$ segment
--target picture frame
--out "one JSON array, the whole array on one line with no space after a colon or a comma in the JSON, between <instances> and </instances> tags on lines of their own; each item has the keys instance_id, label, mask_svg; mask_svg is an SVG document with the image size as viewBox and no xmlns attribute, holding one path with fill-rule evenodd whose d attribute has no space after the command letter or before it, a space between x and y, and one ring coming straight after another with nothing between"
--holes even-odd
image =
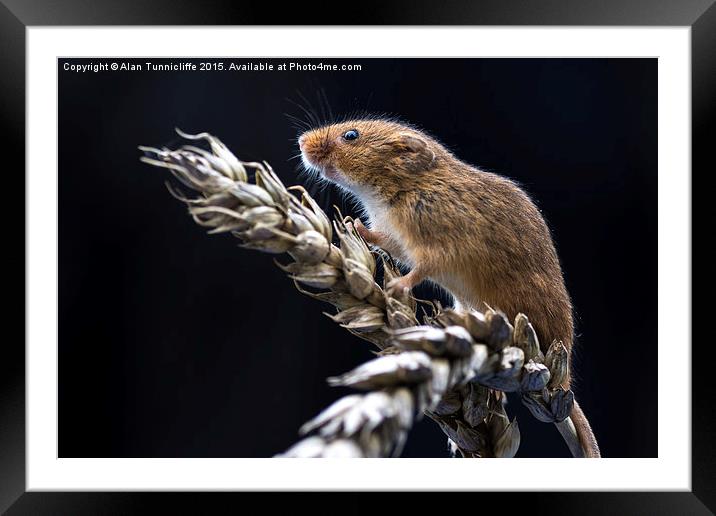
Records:
<instances>
[{"instance_id":1,"label":"picture frame","mask_svg":"<svg viewBox=\"0 0 716 516\"><path fill-rule=\"evenodd\" d=\"M705 176L710 135L716 128L716 9L712 0L679 2L666 6L657 1L559 2L543 2L538 9L516 1L462 2L446 5L410 2L386 2L360 8L350 20L357 25L440 25L653 26L691 26L692 122L692 179L698 169ZM157 1L148 6L137 2L96 1L89 6L80 0L64 1L61 7L46 1L30 2L4 0L0 7L0 64L3 105L2 134L9 150L25 147L25 29L32 26L107 25L337 25L328 8L312 15L296 5L279 11L252 1L230 6L222 2ZM148 512L196 513L226 512L246 502L246 493L91 493L25 492L25 355L24 338L5 338L0 371L2 382L0 442L0 509L11 514L76 514ZM532 510L537 505L556 513L583 513L709 514L716 510L716 456L711 425L716 409L712 406L709 368L712 351L708 340L692 339L692 492L596 493L510 493L510 509ZM24 152L6 152L8 176L15 192L23 192L25 161ZM25 312L24 302L13 302L7 318L19 326ZM24 242L24 229L14 218L7 231ZM369 506L371 501L353 494L352 507ZM12 263L15 270L28 260L23 250ZM502 493L481 493L500 504ZM18 207L13 213L25 213Z\"/></svg>"}]
</instances>

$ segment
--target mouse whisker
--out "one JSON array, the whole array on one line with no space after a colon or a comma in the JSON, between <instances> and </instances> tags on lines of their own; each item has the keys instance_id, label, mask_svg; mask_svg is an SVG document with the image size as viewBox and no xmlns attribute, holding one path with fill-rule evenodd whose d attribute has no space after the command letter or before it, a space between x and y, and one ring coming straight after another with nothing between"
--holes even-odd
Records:
<instances>
[{"instance_id":1,"label":"mouse whisker","mask_svg":"<svg viewBox=\"0 0 716 516\"><path fill-rule=\"evenodd\" d=\"M287 114L297 123L301 125L301 130L310 130L321 125L314 113L302 104L293 99L286 97L285 100L300 110L305 118L303 118L293 115Z\"/></svg>"},{"instance_id":2,"label":"mouse whisker","mask_svg":"<svg viewBox=\"0 0 716 516\"><path fill-rule=\"evenodd\" d=\"M313 121L315 127L319 127L323 125L317 112L313 105L305 96L302 92L298 91L297 93L301 101L306 105L297 104L297 106L303 110L309 117L309 119Z\"/></svg>"},{"instance_id":3,"label":"mouse whisker","mask_svg":"<svg viewBox=\"0 0 716 516\"><path fill-rule=\"evenodd\" d=\"M330 104L327 94L324 88L322 88L324 87L320 88L320 93L322 94L326 109L327 115L328 116L327 123L333 123L334 121L334 115L332 110Z\"/></svg>"},{"instance_id":4,"label":"mouse whisker","mask_svg":"<svg viewBox=\"0 0 716 516\"><path fill-rule=\"evenodd\" d=\"M296 116L289 113L282 113L291 121L294 128L301 130L310 130L311 126L308 122Z\"/></svg>"}]
</instances>

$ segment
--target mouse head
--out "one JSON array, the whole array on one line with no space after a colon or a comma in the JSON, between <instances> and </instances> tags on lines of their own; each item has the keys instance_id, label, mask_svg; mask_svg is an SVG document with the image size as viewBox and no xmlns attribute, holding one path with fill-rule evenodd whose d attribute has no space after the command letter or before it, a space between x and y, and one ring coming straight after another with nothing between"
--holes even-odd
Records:
<instances>
[{"instance_id":1,"label":"mouse head","mask_svg":"<svg viewBox=\"0 0 716 516\"><path fill-rule=\"evenodd\" d=\"M435 160L434 145L426 135L408 126L396 122L379 119L364 119L347 121L321 127L303 133L298 140L304 165L308 170L320 173L325 178L357 193L369 193L378 194L387 189L402 188L414 181L425 181L422 177L431 167Z\"/></svg>"}]
</instances>

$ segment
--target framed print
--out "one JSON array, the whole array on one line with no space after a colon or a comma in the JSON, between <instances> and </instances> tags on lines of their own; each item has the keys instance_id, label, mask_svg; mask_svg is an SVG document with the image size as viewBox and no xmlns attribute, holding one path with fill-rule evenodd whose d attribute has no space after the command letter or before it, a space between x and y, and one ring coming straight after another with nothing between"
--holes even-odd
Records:
<instances>
[{"instance_id":1,"label":"framed print","mask_svg":"<svg viewBox=\"0 0 716 516\"><path fill-rule=\"evenodd\" d=\"M715 505L706 342L691 337L691 171L704 167L713 117L716 8L707 0L666 8L653 2L543 4L538 11L519 3L457 4L443 7L393 2L356 10L352 26L319 11L184 3L62 5L5 1L2 9L3 128L9 199L24 198L23 222L24 303L11 303L11 320L23 321L23 338L5 338L0 456L3 472L0 506L10 514L74 514L155 512L225 512L253 491L409 491L440 491L478 492L500 503L503 490L528 511L542 505L551 512L709 514ZM373 507L356 495L355 507Z\"/></svg>"}]
</instances>

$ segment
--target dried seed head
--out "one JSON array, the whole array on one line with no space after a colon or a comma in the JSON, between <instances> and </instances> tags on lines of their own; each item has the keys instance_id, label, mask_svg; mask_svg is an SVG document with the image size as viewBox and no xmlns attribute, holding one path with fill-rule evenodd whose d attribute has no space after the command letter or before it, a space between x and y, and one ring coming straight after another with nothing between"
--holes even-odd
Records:
<instances>
[{"instance_id":1,"label":"dried seed head","mask_svg":"<svg viewBox=\"0 0 716 516\"><path fill-rule=\"evenodd\" d=\"M455 442L460 449L472 453L480 453L486 447L486 440L484 435L480 433L477 429L469 427L463 424L458 419L457 426L457 431L455 437Z\"/></svg>"},{"instance_id":2,"label":"dried seed head","mask_svg":"<svg viewBox=\"0 0 716 516\"><path fill-rule=\"evenodd\" d=\"M566 348L561 341L554 341L549 348L545 357L545 364L550 370L551 377L548 385L552 389L560 386L568 376L569 372L569 356Z\"/></svg>"},{"instance_id":3,"label":"dried seed head","mask_svg":"<svg viewBox=\"0 0 716 516\"><path fill-rule=\"evenodd\" d=\"M400 428L407 430L412 426L414 407L413 398L411 392L405 388L399 388L392 392L394 403L396 417L396 421Z\"/></svg>"},{"instance_id":4,"label":"dried seed head","mask_svg":"<svg viewBox=\"0 0 716 516\"><path fill-rule=\"evenodd\" d=\"M237 232L236 236L244 241L240 246L243 248L274 254L279 254L284 253L293 247L294 243L293 238L288 238L282 235L277 235L271 238L261 240L251 241L249 235L242 236L242 234Z\"/></svg>"},{"instance_id":5,"label":"dried seed head","mask_svg":"<svg viewBox=\"0 0 716 516\"><path fill-rule=\"evenodd\" d=\"M545 403L540 393L528 392L524 392L521 398L523 403L530 411L535 418L542 422L551 423L555 422L555 419L549 407Z\"/></svg>"},{"instance_id":6,"label":"dried seed head","mask_svg":"<svg viewBox=\"0 0 716 516\"><path fill-rule=\"evenodd\" d=\"M392 340L395 345L406 350L421 350L432 354L438 346L444 343L445 338L445 334L442 329L426 326L418 326L396 330L392 332Z\"/></svg>"},{"instance_id":7,"label":"dried seed head","mask_svg":"<svg viewBox=\"0 0 716 516\"><path fill-rule=\"evenodd\" d=\"M359 446L353 440L347 439L340 439L331 442L326 445L321 454L320 457L327 458L357 458L363 456L363 452Z\"/></svg>"},{"instance_id":8,"label":"dried seed head","mask_svg":"<svg viewBox=\"0 0 716 516\"><path fill-rule=\"evenodd\" d=\"M511 346L502 348L500 366L496 374L503 377L513 377L518 376L524 363L524 352L519 348Z\"/></svg>"},{"instance_id":9,"label":"dried seed head","mask_svg":"<svg viewBox=\"0 0 716 516\"><path fill-rule=\"evenodd\" d=\"M459 326L465 328L469 333L475 342L488 343L491 329L487 319L484 314L473 310L465 311L448 308L440 310L435 317L436 321L440 324L447 327L453 325Z\"/></svg>"},{"instance_id":10,"label":"dried seed head","mask_svg":"<svg viewBox=\"0 0 716 516\"><path fill-rule=\"evenodd\" d=\"M434 413L440 416L447 416L455 414L462 408L462 401L458 392L454 390L447 391L433 411Z\"/></svg>"},{"instance_id":11,"label":"dried seed head","mask_svg":"<svg viewBox=\"0 0 716 516\"><path fill-rule=\"evenodd\" d=\"M451 367L448 361L444 359L431 359L432 378L430 386L430 405L432 406L436 405L447 391Z\"/></svg>"},{"instance_id":12,"label":"dried seed head","mask_svg":"<svg viewBox=\"0 0 716 516\"><path fill-rule=\"evenodd\" d=\"M350 396L335 403L303 427L302 432L318 431L321 441L311 438L306 439L300 448L294 446L285 456L328 456L330 452L325 449L333 443L349 440L355 444L357 448L351 448L353 456L385 456L399 448L406 436L404 431L412 425L413 404L410 392L406 389L401 388L390 391L375 392L362 396Z\"/></svg>"},{"instance_id":13,"label":"dried seed head","mask_svg":"<svg viewBox=\"0 0 716 516\"><path fill-rule=\"evenodd\" d=\"M258 164L255 175L256 185L265 190L273 200L277 204L284 207L288 207L291 201L290 202L291 195L275 173L268 164L264 162L263 164Z\"/></svg>"},{"instance_id":14,"label":"dried seed head","mask_svg":"<svg viewBox=\"0 0 716 516\"><path fill-rule=\"evenodd\" d=\"M438 424L443 432L447 435L449 442L453 442L458 449L459 449L457 433L457 424L454 418L441 418L439 417L434 419Z\"/></svg>"},{"instance_id":15,"label":"dried seed head","mask_svg":"<svg viewBox=\"0 0 716 516\"><path fill-rule=\"evenodd\" d=\"M313 230L302 232L296 236L296 243L290 251L291 256L298 261L308 264L317 264L323 261L330 251L330 244L322 234Z\"/></svg>"},{"instance_id":16,"label":"dried seed head","mask_svg":"<svg viewBox=\"0 0 716 516\"><path fill-rule=\"evenodd\" d=\"M457 445L452 439L448 438L447 441L448 451L451 457L456 457L459 450L458 446Z\"/></svg>"},{"instance_id":17,"label":"dried seed head","mask_svg":"<svg viewBox=\"0 0 716 516\"><path fill-rule=\"evenodd\" d=\"M242 205L247 207L270 206L275 205L269 193L258 186L250 183L237 183L239 182L233 184L231 188L226 191L237 198Z\"/></svg>"},{"instance_id":18,"label":"dried seed head","mask_svg":"<svg viewBox=\"0 0 716 516\"><path fill-rule=\"evenodd\" d=\"M488 414L488 405L487 405L489 390L485 387L475 383L470 383L465 387L464 394L465 396L462 402L463 419L473 427L475 427L482 423Z\"/></svg>"},{"instance_id":19,"label":"dried seed head","mask_svg":"<svg viewBox=\"0 0 716 516\"><path fill-rule=\"evenodd\" d=\"M487 338L487 344L494 349L498 351L512 344L512 332L513 328L506 317L503 313L490 310L485 315L486 321L489 326L489 334Z\"/></svg>"},{"instance_id":20,"label":"dried seed head","mask_svg":"<svg viewBox=\"0 0 716 516\"><path fill-rule=\"evenodd\" d=\"M476 380L486 386L506 392L513 392L519 390L520 386L519 374L523 364L524 356L522 350L515 347L510 346L504 348L501 353L494 353L488 356L477 374Z\"/></svg>"},{"instance_id":21,"label":"dried seed head","mask_svg":"<svg viewBox=\"0 0 716 516\"><path fill-rule=\"evenodd\" d=\"M344 310L356 306L363 305L362 301L357 299L349 293L336 291L335 290L322 292L312 292L303 288L298 282L294 282L297 290L303 294L323 302L331 304L339 310Z\"/></svg>"},{"instance_id":22,"label":"dried seed head","mask_svg":"<svg viewBox=\"0 0 716 516\"><path fill-rule=\"evenodd\" d=\"M315 227L311 222L304 214L293 210L289 210L286 222L284 228L286 231L294 235L298 235L304 232L311 231L315 231Z\"/></svg>"},{"instance_id":23,"label":"dried seed head","mask_svg":"<svg viewBox=\"0 0 716 516\"><path fill-rule=\"evenodd\" d=\"M327 289L333 286L341 276L341 272L336 268L324 263L311 265L298 262L294 262L286 266L276 263L282 270L291 274L291 278L301 283L314 288Z\"/></svg>"},{"instance_id":24,"label":"dried seed head","mask_svg":"<svg viewBox=\"0 0 716 516\"><path fill-rule=\"evenodd\" d=\"M385 321L383 311L376 307L367 304L363 304L342 311L334 315L326 314L330 318L345 328L358 332L370 332L382 329L385 325Z\"/></svg>"},{"instance_id":25,"label":"dried seed head","mask_svg":"<svg viewBox=\"0 0 716 516\"><path fill-rule=\"evenodd\" d=\"M513 341L514 345L522 349L525 355L525 360L529 361L533 359L538 362L544 362L544 357L540 349L537 335L532 325L524 314L520 313L516 316L513 337Z\"/></svg>"},{"instance_id":26,"label":"dried seed head","mask_svg":"<svg viewBox=\"0 0 716 516\"><path fill-rule=\"evenodd\" d=\"M338 418L362 401L363 396L357 394L346 396L338 400L320 413L314 418L303 425L299 430L300 434L304 435L319 428L335 418Z\"/></svg>"},{"instance_id":27,"label":"dried seed head","mask_svg":"<svg viewBox=\"0 0 716 516\"><path fill-rule=\"evenodd\" d=\"M513 377L507 377L493 376L480 380L480 382L489 387L500 391L507 392L517 392L520 388L520 382L517 378Z\"/></svg>"},{"instance_id":28,"label":"dried seed head","mask_svg":"<svg viewBox=\"0 0 716 516\"><path fill-rule=\"evenodd\" d=\"M361 332L346 328L350 333L356 336L361 339L371 343L375 345L379 349L384 349L389 346L389 340L390 336L385 332L385 328L382 327L378 329L373 331L365 331Z\"/></svg>"},{"instance_id":29,"label":"dried seed head","mask_svg":"<svg viewBox=\"0 0 716 516\"><path fill-rule=\"evenodd\" d=\"M251 226L259 225L267 227L279 227L285 223L285 215L272 206L265 206L261 205L243 210L234 217ZM231 212L233 210L226 210L227 212Z\"/></svg>"},{"instance_id":30,"label":"dried seed head","mask_svg":"<svg viewBox=\"0 0 716 516\"><path fill-rule=\"evenodd\" d=\"M205 139L209 144L213 153L218 159L223 160L233 173L229 178L235 181L247 181L247 177L245 169L243 165L223 143L220 139L208 133L191 134L185 133L176 127L175 130L178 135L186 139L193 140Z\"/></svg>"},{"instance_id":31,"label":"dried seed head","mask_svg":"<svg viewBox=\"0 0 716 516\"><path fill-rule=\"evenodd\" d=\"M347 285L351 293L358 299L365 299L372 293L379 290L373 275L367 267L362 263L353 259L345 258L343 262L343 269Z\"/></svg>"},{"instance_id":32,"label":"dried seed head","mask_svg":"<svg viewBox=\"0 0 716 516\"><path fill-rule=\"evenodd\" d=\"M303 427L303 431L317 431L319 435L305 440L287 452L286 456L382 456L400 449L415 414L429 409L464 456L514 456L519 445L519 430L516 421L509 423L504 410L504 395L467 381L477 379L491 388L504 391L523 390L523 401L541 421L563 421L573 407L573 393L562 389L548 390L562 384L569 376L568 352L561 344L551 347L547 357L542 355L534 330L524 315L517 315L514 329L504 315L491 310L484 315L476 311L444 309L435 303L435 311L423 319L435 327L420 327L415 314L417 301L407 292L387 292L375 283L376 260L349 217L332 223L303 187L286 188L267 163L241 163L217 138L207 134L183 135L189 139L206 139L213 152L189 145L177 151L149 149L156 157L142 160L168 169L179 181L203 195L193 200L172 191L175 196L186 203L194 220L214 233L229 232L242 239L244 247L270 252L289 252L296 262L282 267L296 282L329 292L302 292L335 305L340 311L331 318L352 332L384 349L391 343L405 352L383 356L330 381L334 384L382 390L365 396L349 397L329 408ZM385 282L401 276L393 262L383 258ZM330 244L334 228L340 241L340 248ZM255 170L255 183L249 183L247 170ZM441 417L454 421L449 425Z\"/></svg>"},{"instance_id":33,"label":"dried seed head","mask_svg":"<svg viewBox=\"0 0 716 516\"><path fill-rule=\"evenodd\" d=\"M214 169L235 182L236 178L234 172L227 161L204 149L191 145L183 145L177 152L186 157L190 161L198 161L199 155L206 163L206 168Z\"/></svg>"},{"instance_id":34,"label":"dried seed head","mask_svg":"<svg viewBox=\"0 0 716 516\"><path fill-rule=\"evenodd\" d=\"M465 329L457 326L453 326L443 329L427 326L417 326L398 330L392 333L396 345L405 349L418 349L434 356L469 357L472 352L472 339Z\"/></svg>"},{"instance_id":35,"label":"dried seed head","mask_svg":"<svg viewBox=\"0 0 716 516\"><path fill-rule=\"evenodd\" d=\"M150 152L155 152L158 159L145 157L139 158L142 162L167 169L184 185L194 190L207 193L210 195L224 191L232 187L234 182L220 173L210 169L201 169L196 167L196 163L191 160L187 160L180 151L171 151L167 150L159 151L153 148ZM149 150L145 148L142 150Z\"/></svg>"},{"instance_id":36,"label":"dried seed head","mask_svg":"<svg viewBox=\"0 0 716 516\"><path fill-rule=\"evenodd\" d=\"M287 450L282 454L278 454L277 457L296 458L310 458L321 457L327 444L325 440L318 436L311 436L300 441Z\"/></svg>"},{"instance_id":37,"label":"dried seed head","mask_svg":"<svg viewBox=\"0 0 716 516\"><path fill-rule=\"evenodd\" d=\"M507 425L494 442L494 455L498 458L513 458L516 454L520 445L520 433L516 418L508 425Z\"/></svg>"},{"instance_id":38,"label":"dried seed head","mask_svg":"<svg viewBox=\"0 0 716 516\"><path fill-rule=\"evenodd\" d=\"M471 355L473 351L473 340L469 332L464 328L460 326L448 326L444 331L446 337L445 346L445 354L454 357L467 357Z\"/></svg>"},{"instance_id":39,"label":"dried seed head","mask_svg":"<svg viewBox=\"0 0 716 516\"><path fill-rule=\"evenodd\" d=\"M334 227L340 241L340 248L343 253L345 259L349 259L354 260L365 266L372 277L375 272L375 259L364 241L357 233L352 224L348 227L344 222L335 220Z\"/></svg>"},{"instance_id":40,"label":"dried seed head","mask_svg":"<svg viewBox=\"0 0 716 516\"><path fill-rule=\"evenodd\" d=\"M464 325L466 328L477 342L487 342L490 331L490 327L484 314L473 310L465 313L464 321Z\"/></svg>"},{"instance_id":41,"label":"dried seed head","mask_svg":"<svg viewBox=\"0 0 716 516\"><path fill-rule=\"evenodd\" d=\"M521 391L542 391L548 384L550 377L549 369L543 363L537 363L531 360L525 364L521 384Z\"/></svg>"},{"instance_id":42,"label":"dried seed head","mask_svg":"<svg viewBox=\"0 0 716 516\"><path fill-rule=\"evenodd\" d=\"M293 196L291 200L292 211L296 211L302 213L311 223L314 229L322 233L328 241L332 241L332 226L328 218L325 213L308 193L303 186L297 185L289 188L289 190L301 192L301 199L299 203Z\"/></svg>"},{"instance_id":43,"label":"dried seed head","mask_svg":"<svg viewBox=\"0 0 716 516\"><path fill-rule=\"evenodd\" d=\"M554 420L558 422L565 420L570 414L572 410L574 402L574 396L571 390L566 390L559 388L552 392L550 404L550 409L554 417Z\"/></svg>"},{"instance_id":44,"label":"dried seed head","mask_svg":"<svg viewBox=\"0 0 716 516\"><path fill-rule=\"evenodd\" d=\"M476 344L472 346L473 352L470 358L470 362L469 369L471 374L469 376L475 377L478 376L485 366L488 361L489 356L489 352L487 346L483 344Z\"/></svg>"},{"instance_id":45,"label":"dried seed head","mask_svg":"<svg viewBox=\"0 0 716 516\"><path fill-rule=\"evenodd\" d=\"M415 311L394 297L386 296L385 295L384 300L386 307L386 312L388 319L388 327L396 329L400 329L417 326L419 324L417 319L415 316Z\"/></svg>"},{"instance_id":46,"label":"dried seed head","mask_svg":"<svg viewBox=\"0 0 716 516\"><path fill-rule=\"evenodd\" d=\"M383 356L369 361L349 372L337 377L332 377L328 379L329 384L335 386L348 386L366 389L374 389L415 383L428 380L432 374L430 358L422 352L406 352L404 353Z\"/></svg>"}]
</instances>

